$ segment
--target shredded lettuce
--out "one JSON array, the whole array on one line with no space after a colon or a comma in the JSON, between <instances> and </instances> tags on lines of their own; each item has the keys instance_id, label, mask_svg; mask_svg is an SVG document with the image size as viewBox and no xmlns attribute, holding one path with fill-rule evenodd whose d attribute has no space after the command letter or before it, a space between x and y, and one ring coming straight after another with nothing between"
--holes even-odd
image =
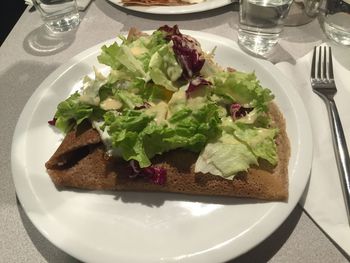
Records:
<instances>
[{"instance_id":1,"label":"shredded lettuce","mask_svg":"<svg viewBox=\"0 0 350 263\"><path fill-rule=\"evenodd\" d=\"M105 124L112 139L113 146L120 149L122 156L126 160L135 160L139 162L140 167L148 167L151 163L150 159L156 155L178 148L183 148L191 151L198 152L204 147L208 140L215 138L220 132L219 126L220 122L215 104L209 104L194 112L188 108L184 108L176 112L172 117L168 119L168 123L158 124L154 121L154 116L147 114L143 111L129 110L125 110L120 116L109 112L105 114Z\"/></svg>"},{"instance_id":2,"label":"shredded lettuce","mask_svg":"<svg viewBox=\"0 0 350 263\"><path fill-rule=\"evenodd\" d=\"M196 172L209 173L231 179L240 172L245 171L252 165L258 165L259 160L263 159L275 166L278 160L275 139L279 130L271 127L271 120L267 113L268 105L273 98L271 91L261 86L254 73L246 73L233 70L224 70L213 61L213 52L206 54L195 39L180 33L177 26L172 27L164 26L151 35L137 34L121 37L121 43L102 47L97 61L111 68L109 75L104 76L95 69L95 78L85 77L82 90L73 94L67 99L59 104L55 115L56 127L66 133L86 119L98 124L98 128L108 142L107 148L112 147L109 152L120 155L126 161L134 160L140 168L149 167L154 156L179 148L199 153L195 168Z\"/></svg>"}]
</instances>

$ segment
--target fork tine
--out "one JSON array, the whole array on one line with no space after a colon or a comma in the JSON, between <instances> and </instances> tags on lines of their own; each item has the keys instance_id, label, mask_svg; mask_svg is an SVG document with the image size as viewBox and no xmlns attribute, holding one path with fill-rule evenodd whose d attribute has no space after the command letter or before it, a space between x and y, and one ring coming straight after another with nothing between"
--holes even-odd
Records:
<instances>
[{"instance_id":1,"label":"fork tine","mask_svg":"<svg viewBox=\"0 0 350 263\"><path fill-rule=\"evenodd\" d=\"M322 53L321 46L318 50L318 56L317 71L317 78L320 79L321 79L321 74L322 68L321 63L322 57Z\"/></svg>"},{"instance_id":2,"label":"fork tine","mask_svg":"<svg viewBox=\"0 0 350 263\"><path fill-rule=\"evenodd\" d=\"M328 53L329 57L329 61L328 70L329 77L332 81L334 79L333 70L332 54L331 47L329 47L329 51Z\"/></svg>"},{"instance_id":3,"label":"fork tine","mask_svg":"<svg viewBox=\"0 0 350 263\"><path fill-rule=\"evenodd\" d=\"M323 59L323 73L322 71L323 75L322 73L323 76L321 76L325 79L327 79L327 49L325 45L323 48L323 54L324 52Z\"/></svg>"},{"instance_id":4,"label":"fork tine","mask_svg":"<svg viewBox=\"0 0 350 263\"><path fill-rule=\"evenodd\" d=\"M311 78L315 78L315 72L316 56L316 47L314 47L313 55L312 59L311 74Z\"/></svg>"}]
</instances>

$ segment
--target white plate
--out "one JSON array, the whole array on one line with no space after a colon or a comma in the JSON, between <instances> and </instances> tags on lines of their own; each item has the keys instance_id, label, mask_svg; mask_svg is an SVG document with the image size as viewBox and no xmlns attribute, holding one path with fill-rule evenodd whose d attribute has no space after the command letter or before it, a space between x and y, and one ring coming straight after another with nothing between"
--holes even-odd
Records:
<instances>
[{"instance_id":1,"label":"white plate","mask_svg":"<svg viewBox=\"0 0 350 263\"><path fill-rule=\"evenodd\" d=\"M252 248L267 237L285 220L297 203L306 185L309 175L312 151L310 127L302 101L294 89L283 76L271 63L254 59L239 50L233 41L210 34L183 30L182 32L197 37L205 50L211 50L217 45L216 61L225 66L231 66L244 71L255 71L262 84L272 90L285 117L292 150L289 168L289 202L257 202L253 200L212 197L200 197L183 195L156 193L125 193L113 192L59 191L54 186L45 170L44 164L60 144L63 135L55 133L46 122L53 117L57 103L65 98L80 85L82 76L92 73L92 64L105 69L95 58L99 54L102 43L79 54L53 72L37 89L27 103L20 117L15 130L12 147L12 165L13 177L18 197L26 213L33 223L45 237L62 250L83 261L116 262L146 262L183 260L189 262L209 262L224 261L238 256Z\"/></svg>"},{"instance_id":2,"label":"white plate","mask_svg":"<svg viewBox=\"0 0 350 263\"><path fill-rule=\"evenodd\" d=\"M237 0L207 0L201 3L189 5L173 6L136 6L131 5L127 6L122 4L121 0L107 0L110 2L119 6L127 9L144 13L157 14L184 14L200 12L206 11L221 7L229 4Z\"/></svg>"}]
</instances>

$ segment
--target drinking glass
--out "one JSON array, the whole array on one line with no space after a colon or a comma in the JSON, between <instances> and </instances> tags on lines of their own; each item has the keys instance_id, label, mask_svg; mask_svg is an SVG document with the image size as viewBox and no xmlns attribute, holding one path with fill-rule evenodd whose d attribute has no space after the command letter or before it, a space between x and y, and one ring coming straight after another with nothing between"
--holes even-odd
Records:
<instances>
[{"instance_id":1,"label":"drinking glass","mask_svg":"<svg viewBox=\"0 0 350 263\"><path fill-rule=\"evenodd\" d=\"M80 20L76 0L33 0L33 3L36 9L39 11L44 22L48 28L55 32L62 32L71 30L75 28L79 25Z\"/></svg>"},{"instance_id":2,"label":"drinking glass","mask_svg":"<svg viewBox=\"0 0 350 263\"><path fill-rule=\"evenodd\" d=\"M350 0L323 0L320 10L320 18L321 24L326 35L331 39L340 44L345 45L350 45Z\"/></svg>"},{"instance_id":3,"label":"drinking glass","mask_svg":"<svg viewBox=\"0 0 350 263\"><path fill-rule=\"evenodd\" d=\"M294 0L291 5L288 15L284 21L284 26L299 26L304 25L310 22L316 18L318 14L318 12L320 0Z\"/></svg>"},{"instance_id":4,"label":"drinking glass","mask_svg":"<svg viewBox=\"0 0 350 263\"><path fill-rule=\"evenodd\" d=\"M240 0L239 25L238 43L245 49L259 55L264 55L270 52L277 43L281 32L283 31L284 20L288 13L293 0Z\"/></svg>"}]
</instances>

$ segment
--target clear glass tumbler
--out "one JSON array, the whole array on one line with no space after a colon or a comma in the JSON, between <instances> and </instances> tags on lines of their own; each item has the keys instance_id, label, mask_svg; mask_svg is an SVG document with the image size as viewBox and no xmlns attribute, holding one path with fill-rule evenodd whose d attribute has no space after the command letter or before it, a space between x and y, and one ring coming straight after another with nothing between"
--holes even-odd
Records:
<instances>
[{"instance_id":1,"label":"clear glass tumbler","mask_svg":"<svg viewBox=\"0 0 350 263\"><path fill-rule=\"evenodd\" d=\"M340 44L345 45L350 45L350 0L323 0L322 5L320 9L320 18L321 24L326 35L331 39Z\"/></svg>"},{"instance_id":2,"label":"clear glass tumbler","mask_svg":"<svg viewBox=\"0 0 350 263\"><path fill-rule=\"evenodd\" d=\"M284 20L288 13L293 0L240 0L239 27L238 41L242 47L256 54L261 55L267 54L277 43L284 24Z\"/></svg>"},{"instance_id":3,"label":"clear glass tumbler","mask_svg":"<svg viewBox=\"0 0 350 263\"><path fill-rule=\"evenodd\" d=\"M57 32L63 32L71 30L77 27L80 23L80 19L78 10L76 0L32 0L35 7L40 13L43 20L47 27L49 27L52 31Z\"/></svg>"}]
</instances>

